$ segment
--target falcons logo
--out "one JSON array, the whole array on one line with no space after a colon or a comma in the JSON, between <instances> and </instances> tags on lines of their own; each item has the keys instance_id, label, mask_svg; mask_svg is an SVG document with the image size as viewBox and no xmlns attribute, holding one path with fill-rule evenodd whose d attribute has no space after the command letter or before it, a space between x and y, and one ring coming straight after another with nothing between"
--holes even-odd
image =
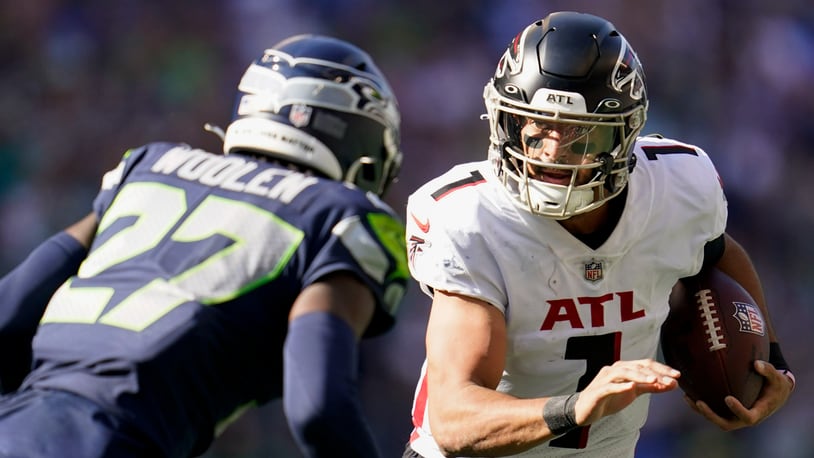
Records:
<instances>
[{"instance_id":1,"label":"falcons logo","mask_svg":"<svg viewBox=\"0 0 814 458\"><path fill-rule=\"evenodd\" d=\"M415 255L423 251L423 247L425 243L425 239L414 235L412 235L409 239L408 256L408 260L411 265L414 265L414 261Z\"/></svg>"}]
</instances>

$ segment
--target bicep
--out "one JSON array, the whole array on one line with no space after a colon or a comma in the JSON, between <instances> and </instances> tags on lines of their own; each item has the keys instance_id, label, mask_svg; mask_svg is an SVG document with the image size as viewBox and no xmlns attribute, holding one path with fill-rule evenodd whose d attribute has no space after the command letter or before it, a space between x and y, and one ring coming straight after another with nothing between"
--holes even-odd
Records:
<instances>
[{"instance_id":1,"label":"bicep","mask_svg":"<svg viewBox=\"0 0 814 458\"><path fill-rule=\"evenodd\" d=\"M91 212L83 218L65 229L66 232L82 244L85 248L89 248L93 240L98 224L97 218L95 213Z\"/></svg>"},{"instance_id":2,"label":"bicep","mask_svg":"<svg viewBox=\"0 0 814 458\"><path fill-rule=\"evenodd\" d=\"M289 322L302 315L312 312L328 312L344 320L354 331L357 338L361 337L371 320L376 306L373 294L369 288L349 272L338 272L329 275L306 287L299 295L293 305L289 315Z\"/></svg>"},{"instance_id":3,"label":"bicep","mask_svg":"<svg viewBox=\"0 0 814 458\"><path fill-rule=\"evenodd\" d=\"M752 297L757 303L763 314L767 324L771 342L776 340L774 331L767 306L761 281L754 265L746 249L735 240L727 233L725 236L725 247L722 255L715 265L718 269L726 274L741 285Z\"/></svg>"},{"instance_id":4,"label":"bicep","mask_svg":"<svg viewBox=\"0 0 814 458\"><path fill-rule=\"evenodd\" d=\"M728 275L744 287L753 297L758 302L763 302L763 293L759 278L755 268L746 250L728 234L725 234L725 245L722 254L715 264L717 268Z\"/></svg>"},{"instance_id":5,"label":"bicep","mask_svg":"<svg viewBox=\"0 0 814 458\"><path fill-rule=\"evenodd\" d=\"M445 389L456 390L467 385L474 384L492 389L496 388L501 378L505 362L506 336L504 316L500 310L481 300L435 290L427 331L426 340L428 371L429 382L438 389L429 391L443 394Z\"/></svg>"}]
</instances>

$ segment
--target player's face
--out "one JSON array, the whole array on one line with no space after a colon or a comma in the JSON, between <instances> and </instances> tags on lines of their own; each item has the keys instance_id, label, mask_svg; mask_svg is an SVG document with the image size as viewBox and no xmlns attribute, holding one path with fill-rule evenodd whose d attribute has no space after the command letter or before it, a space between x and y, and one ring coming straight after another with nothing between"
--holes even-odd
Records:
<instances>
[{"instance_id":1,"label":"player's face","mask_svg":"<svg viewBox=\"0 0 814 458\"><path fill-rule=\"evenodd\" d=\"M556 184L569 185L573 171L568 169L546 167L546 164L577 165L593 163L599 153L610 152L613 146L614 132L613 127L586 126L554 122L531 118L521 118L521 132L522 146L525 156L534 160L527 162L528 173L531 178ZM583 184L588 182L593 174L592 170L579 170L575 184Z\"/></svg>"}]
</instances>

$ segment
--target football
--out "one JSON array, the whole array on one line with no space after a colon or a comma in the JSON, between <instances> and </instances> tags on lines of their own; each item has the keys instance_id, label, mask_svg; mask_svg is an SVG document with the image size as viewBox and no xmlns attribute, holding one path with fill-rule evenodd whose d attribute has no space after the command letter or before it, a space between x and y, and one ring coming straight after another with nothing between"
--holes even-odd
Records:
<instances>
[{"instance_id":1,"label":"football","mask_svg":"<svg viewBox=\"0 0 814 458\"><path fill-rule=\"evenodd\" d=\"M749 293L738 283L718 269L708 267L696 276L683 279L674 287L670 297L670 312L661 329L661 346L665 363L680 371L679 385L691 400L702 400L721 417L730 418L735 416L723 401L728 394L736 397L746 408L751 408L763 385L763 377L754 370L753 364L756 359L768 360L769 350L769 339L764 319L758 306Z\"/></svg>"}]
</instances>

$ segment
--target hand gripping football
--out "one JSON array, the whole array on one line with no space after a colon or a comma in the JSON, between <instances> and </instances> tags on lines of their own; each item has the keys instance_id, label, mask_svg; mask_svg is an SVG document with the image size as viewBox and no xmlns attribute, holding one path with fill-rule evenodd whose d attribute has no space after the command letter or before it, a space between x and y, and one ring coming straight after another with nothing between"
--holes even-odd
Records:
<instances>
[{"instance_id":1,"label":"hand gripping football","mask_svg":"<svg viewBox=\"0 0 814 458\"><path fill-rule=\"evenodd\" d=\"M693 400L702 400L721 417L730 418L735 416L723 401L728 394L736 397L746 408L751 408L763 385L763 377L756 372L753 365L756 359L768 360L769 350L769 339L764 319L757 304L746 290L731 278L717 269L709 267L696 276L681 280L674 288L670 298L670 312L661 329L661 345L666 364L680 371L679 386Z\"/></svg>"}]
</instances>

